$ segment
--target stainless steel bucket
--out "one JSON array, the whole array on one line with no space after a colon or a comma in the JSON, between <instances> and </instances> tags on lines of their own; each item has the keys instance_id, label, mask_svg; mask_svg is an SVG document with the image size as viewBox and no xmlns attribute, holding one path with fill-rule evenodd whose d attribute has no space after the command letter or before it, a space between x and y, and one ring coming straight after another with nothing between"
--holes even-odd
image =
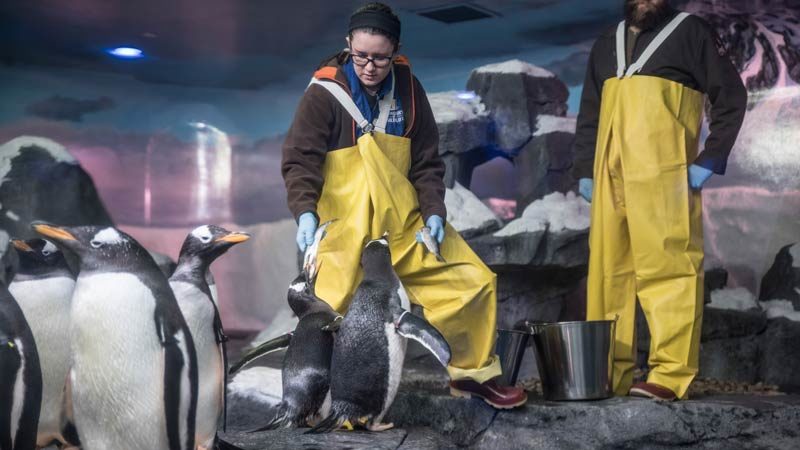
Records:
<instances>
[{"instance_id":1,"label":"stainless steel bucket","mask_svg":"<svg viewBox=\"0 0 800 450\"><path fill-rule=\"evenodd\" d=\"M608 398L613 395L612 382L615 325L613 320L598 321L543 323L527 323L533 336L536 358L543 387L544 398L548 400L587 400Z\"/></svg>"},{"instance_id":2,"label":"stainless steel bucket","mask_svg":"<svg viewBox=\"0 0 800 450\"><path fill-rule=\"evenodd\" d=\"M497 329L496 353L500 359L502 370L502 374L499 380L500 385L512 386L516 383L524 353L527 347L528 339L530 335L527 331L499 329Z\"/></svg>"}]
</instances>

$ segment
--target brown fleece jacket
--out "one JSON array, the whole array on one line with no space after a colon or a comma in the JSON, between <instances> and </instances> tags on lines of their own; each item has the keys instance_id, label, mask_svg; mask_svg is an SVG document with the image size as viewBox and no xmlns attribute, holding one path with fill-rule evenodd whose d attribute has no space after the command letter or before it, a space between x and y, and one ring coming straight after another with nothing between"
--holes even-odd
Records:
<instances>
[{"instance_id":1,"label":"brown fleece jacket","mask_svg":"<svg viewBox=\"0 0 800 450\"><path fill-rule=\"evenodd\" d=\"M356 123L334 97L321 86L311 84L301 99L282 148L282 173L287 191L288 205L296 220L304 212L316 212L316 207L323 185L322 168L327 152L350 147L356 145ZM405 136L411 139L411 163L408 178L416 190L423 220L435 214L446 219L444 200L445 188L443 180L445 166L438 152L438 130L427 98L421 85L406 64L395 64L396 89L400 97L405 119ZM320 67L333 67L337 69L335 79L349 92L348 82L342 67L347 62L348 54L342 53L323 63Z\"/></svg>"}]
</instances>

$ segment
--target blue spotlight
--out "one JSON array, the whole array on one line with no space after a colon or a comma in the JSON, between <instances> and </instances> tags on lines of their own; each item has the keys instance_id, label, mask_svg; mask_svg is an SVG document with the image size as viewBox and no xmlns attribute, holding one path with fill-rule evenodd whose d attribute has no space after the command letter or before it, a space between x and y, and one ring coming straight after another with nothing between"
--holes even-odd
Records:
<instances>
[{"instance_id":1,"label":"blue spotlight","mask_svg":"<svg viewBox=\"0 0 800 450\"><path fill-rule=\"evenodd\" d=\"M107 53L115 57L123 59L138 59L144 57L144 54L142 50L134 47L118 47L107 50Z\"/></svg>"}]
</instances>

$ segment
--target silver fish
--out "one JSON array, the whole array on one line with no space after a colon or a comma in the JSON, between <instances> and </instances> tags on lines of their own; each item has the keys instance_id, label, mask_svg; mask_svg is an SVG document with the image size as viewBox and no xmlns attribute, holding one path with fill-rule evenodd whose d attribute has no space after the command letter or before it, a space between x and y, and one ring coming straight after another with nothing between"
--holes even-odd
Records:
<instances>
[{"instance_id":1,"label":"silver fish","mask_svg":"<svg viewBox=\"0 0 800 450\"><path fill-rule=\"evenodd\" d=\"M435 238L432 236L430 227L424 226L419 231L425 246L429 252L434 254L437 260L441 262L447 262L441 255L439 249L439 245Z\"/></svg>"},{"instance_id":2,"label":"silver fish","mask_svg":"<svg viewBox=\"0 0 800 450\"><path fill-rule=\"evenodd\" d=\"M319 226L315 232L313 243L307 248L304 254L304 258L303 269L306 274L306 279L309 283L313 284L319 268L319 265L317 259L317 253L319 249L320 242L324 239L327 234L326 228L338 219L332 219Z\"/></svg>"}]
</instances>

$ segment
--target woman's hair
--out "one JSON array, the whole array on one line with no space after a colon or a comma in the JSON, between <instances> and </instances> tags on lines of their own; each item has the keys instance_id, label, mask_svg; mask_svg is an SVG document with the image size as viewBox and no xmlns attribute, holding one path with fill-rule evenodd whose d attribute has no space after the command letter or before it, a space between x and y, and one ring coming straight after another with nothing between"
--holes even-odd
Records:
<instances>
[{"instance_id":1,"label":"woman's hair","mask_svg":"<svg viewBox=\"0 0 800 450\"><path fill-rule=\"evenodd\" d=\"M351 17L364 12L372 12L384 14L390 17L395 21L400 22L398 17L388 5L378 2L371 2L357 9L352 13ZM399 47L399 38L381 29L372 27L359 27L350 30L349 37L352 40L354 32L359 31L375 35L381 35L386 37L393 44L395 53Z\"/></svg>"}]
</instances>

